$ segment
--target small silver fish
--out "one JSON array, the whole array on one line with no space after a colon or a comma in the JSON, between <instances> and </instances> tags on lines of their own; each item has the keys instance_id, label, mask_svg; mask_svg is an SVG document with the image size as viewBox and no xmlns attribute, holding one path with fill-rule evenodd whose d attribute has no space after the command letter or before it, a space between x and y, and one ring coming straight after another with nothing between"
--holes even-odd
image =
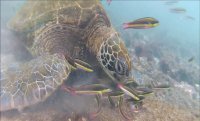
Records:
<instances>
[{"instance_id":1,"label":"small silver fish","mask_svg":"<svg viewBox=\"0 0 200 121\"><path fill-rule=\"evenodd\" d=\"M193 56L187 60L189 61L187 62L192 62L194 60L194 56Z\"/></svg>"},{"instance_id":2,"label":"small silver fish","mask_svg":"<svg viewBox=\"0 0 200 121\"><path fill-rule=\"evenodd\" d=\"M171 7L170 12L175 13L180 13L178 14L182 13L186 13L186 9L182 8L172 8Z\"/></svg>"}]
</instances>

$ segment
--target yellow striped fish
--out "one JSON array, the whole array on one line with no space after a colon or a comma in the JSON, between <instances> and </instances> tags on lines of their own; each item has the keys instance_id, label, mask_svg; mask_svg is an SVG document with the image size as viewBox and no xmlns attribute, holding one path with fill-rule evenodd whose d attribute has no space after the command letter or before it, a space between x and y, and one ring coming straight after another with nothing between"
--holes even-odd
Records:
<instances>
[{"instance_id":1,"label":"yellow striped fish","mask_svg":"<svg viewBox=\"0 0 200 121\"><path fill-rule=\"evenodd\" d=\"M132 28L135 29L146 29L155 27L159 25L159 21L154 18L150 17L144 17L146 18L141 18L136 20L132 22L124 23L123 26L124 29Z\"/></svg>"}]
</instances>

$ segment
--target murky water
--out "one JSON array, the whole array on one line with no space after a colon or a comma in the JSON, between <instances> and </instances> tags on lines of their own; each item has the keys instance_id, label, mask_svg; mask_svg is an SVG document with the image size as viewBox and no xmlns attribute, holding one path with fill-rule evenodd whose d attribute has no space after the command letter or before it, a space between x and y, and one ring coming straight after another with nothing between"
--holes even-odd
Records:
<instances>
[{"instance_id":1,"label":"murky water","mask_svg":"<svg viewBox=\"0 0 200 121\"><path fill-rule=\"evenodd\" d=\"M137 0L112 0L109 6L106 0L102 0L101 2L111 22L113 27L117 30L127 46L132 63L133 69L130 76L134 77L137 83L142 86L149 85L158 85L164 83L170 84L170 89L155 89L153 94L144 99L143 108L136 113L134 112L130 114L133 119L139 121L143 120L148 121L155 121L153 120L164 121L176 120L185 121L200 120L200 103L199 105L200 97L200 79L199 75L200 67L200 35L199 20L200 2L197 0L144 0L141 1ZM0 117L2 121L43 120L58 121L71 120L85 120L80 118L82 116L89 120L91 119L86 112L86 110L94 111L96 105L94 96L83 96L77 97L67 93L62 90L58 89L48 100L39 104L33 106L21 112L16 110L2 111ZM11 67L11 70L16 71L16 68L25 62L29 62L33 58L29 51L20 40L22 38L16 36L9 28L7 24L18 11L25 2L24 0L7 1L3 0L1 3L1 74L4 70L4 68ZM113 121L127 121L116 108L112 108L106 99L103 99L103 111L93 120L102 121L106 120ZM143 17L150 17L155 18L159 21L159 25L153 28L147 29L123 29L123 23L130 22ZM98 74L87 74L84 78L81 74L73 73L74 78L71 80L83 80L77 84L85 84L84 81L88 83L94 83L90 80L97 80ZM180 8L184 9L184 12L171 12L175 8ZM124 107L129 113L133 106L134 105L128 105ZM2 87L2 80L1 83L1 96L4 89ZM102 82L110 80L108 78ZM2 73L0 78L3 79ZM117 98L114 102L118 102Z\"/></svg>"}]
</instances>

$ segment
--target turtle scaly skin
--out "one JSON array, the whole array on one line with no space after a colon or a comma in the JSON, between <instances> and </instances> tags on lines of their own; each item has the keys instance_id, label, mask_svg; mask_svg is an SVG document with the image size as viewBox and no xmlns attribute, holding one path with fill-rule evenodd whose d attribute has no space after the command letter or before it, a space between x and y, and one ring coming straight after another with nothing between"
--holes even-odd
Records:
<instances>
[{"instance_id":1,"label":"turtle scaly skin","mask_svg":"<svg viewBox=\"0 0 200 121\"><path fill-rule=\"evenodd\" d=\"M20 109L27 106L32 105L47 98L47 97L53 93L56 88L63 83L63 80L67 78L71 69L68 62L64 59L64 55L63 57L57 54L53 54L55 55L47 55L44 57L41 56L36 59L34 59L27 63L21 65L20 68L15 71L11 70L7 70L6 72L3 72L1 79L1 111L4 110L8 110L13 109L15 108Z\"/></svg>"},{"instance_id":2,"label":"turtle scaly skin","mask_svg":"<svg viewBox=\"0 0 200 121\"><path fill-rule=\"evenodd\" d=\"M27 1L25 4L13 19L9 22L9 28L18 35L23 37L23 43L32 55L33 59L21 65L15 69L16 71L7 69L1 73L1 90L0 94L1 111L9 110L17 108L18 109L32 105L45 100L48 97L62 84L64 80L67 80L74 67L80 66L75 59L83 60L90 63L93 68L97 66L101 67L101 71L105 71L108 76L108 80L111 80L117 84L122 83L126 81L131 70L131 63L125 45L117 32L113 28L100 2L97 0L43 0L41 1Z\"/></svg>"}]
</instances>

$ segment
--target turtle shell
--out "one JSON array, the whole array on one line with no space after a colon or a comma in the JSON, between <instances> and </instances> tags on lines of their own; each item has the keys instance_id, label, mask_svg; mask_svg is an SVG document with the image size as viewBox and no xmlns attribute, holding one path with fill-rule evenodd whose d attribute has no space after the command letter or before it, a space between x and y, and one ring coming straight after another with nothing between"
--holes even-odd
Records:
<instances>
[{"instance_id":1,"label":"turtle shell","mask_svg":"<svg viewBox=\"0 0 200 121\"><path fill-rule=\"evenodd\" d=\"M74 33L78 36L82 36L76 32L88 30L87 26L92 24L90 22L96 18L97 14L100 15L106 14L103 9L102 6L98 0L87 0L89 1L81 0L76 1L72 0L51 0L33 1L29 0L23 5L17 14L9 23L9 28L14 31L20 35L25 35L26 39L23 39L23 44L27 46L28 49L32 48L35 51L41 49L46 49L52 47L63 46L68 50L76 51L76 49L73 49L75 44L79 50L82 46L81 44L77 43L77 39L73 39L71 32L67 38L64 29L63 31L64 34L60 34L62 32L58 31L65 26L69 26L67 29ZM58 86L62 84L62 82L59 82L52 92L51 90L49 94L45 93L41 98L41 94L37 99L37 93L35 99L33 99L35 94L34 92L33 95L31 91L37 92L40 85L37 85L35 80L37 80L40 78L39 76L33 77L35 73L32 74L32 70L36 69L34 72L40 71L45 77L49 77L53 75L54 79L51 80L62 80L66 78L71 71L61 73L63 68L59 69L53 69L57 72L61 72L55 74L48 71L49 69L40 65L64 65L68 62L63 58L59 60L58 57L54 57L60 61L55 61L52 59L53 55L49 55L47 54L34 59L18 69L24 74L19 75L19 74L12 71L4 75L12 82L17 81L18 77L23 80L25 84L25 88L21 86L23 88L20 90L30 90L31 93L31 94L24 95L16 93L17 98L26 97L24 98L30 97L30 100L22 102L21 100L13 101L12 100L10 95L3 94L2 92L12 92L8 94L13 94L19 87L8 88L8 90L1 90L2 102L3 105L2 110L8 110L16 108L25 107L42 101L51 95L51 94ZM59 27L56 31L57 33L44 34L48 32L39 33L46 28L44 27L50 28L47 30L51 30L51 25L55 25ZM50 41L50 39L36 39L42 36L40 35L44 35L50 37L56 35L64 41ZM29 87L26 86L27 80L29 80L34 83ZM6 86L13 86L6 80L4 80ZM48 83L45 85L49 85L51 83L46 81ZM10 76L11 74L14 73L14 76ZM39 45L43 47L39 48ZM13 103L7 103L11 101ZM38 46L33 46L37 44ZM60 55L60 53L55 53ZM31 72L28 71L31 70Z\"/></svg>"},{"instance_id":2,"label":"turtle shell","mask_svg":"<svg viewBox=\"0 0 200 121\"><path fill-rule=\"evenodd\" d=\"M36 1L28 0L21 8L16 15L12 19L9 23L9 28L17 33L22 37L23 37L22 42L28 49L32 54L32 50L29 49L32 48L34 43L36 39L41 33L41 32L45 27L50 25L55 24L61 25L61 28L66 30L71 32L69 32L71 36L78 36L75 38L81 38L83 35L82 33L89 33L93 30L89 27L95 25L99 22L95 21L98 15L102 18L102 17L106 18L107 21L109 21L103 8L99 0L66 0L48 0ZM74 40L77 43L76 39L73 39L68 42L74 44ZM69 26L65 29L64 26ZM87 34L83 34L85 35L87 36ZM83 32L86 31L88 32ZM70 49L69 47L68 50Z\"/></svg>"},{"instance_id":3,"label":"turtle shell","mask_svg":"<svg viewBox=\"0 0 200 121\"><path fill-rule=\"evenodd\" d=\"M27 33L36 31L36 30L45 25L52 22L56 23L69 24L76 27L82 28L86 27L92 18L93 18L98 14L105 14L104 9L103 11L102 6L98 0L86 0L88 1L82 0L75 1L73 0L51 0L33 1L29 0L21 8L17 14L9 23L9 27L13 30L20 32L24 32Z\"/></svg>"}]
</instances>

